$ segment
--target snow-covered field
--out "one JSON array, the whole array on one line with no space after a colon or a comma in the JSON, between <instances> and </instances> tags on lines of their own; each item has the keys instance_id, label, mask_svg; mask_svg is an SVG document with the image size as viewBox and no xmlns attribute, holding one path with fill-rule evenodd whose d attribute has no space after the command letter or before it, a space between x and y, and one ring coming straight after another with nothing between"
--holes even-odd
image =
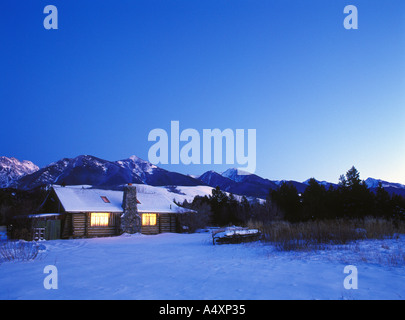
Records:
<instances>
[{"instance_id":1,"label":"snow-covered field","mask_svg":"<svg viewBox=\"0 0 405 320\"><path fill-rule=\"evenodd\" d=\"M271 245L258 242L243 244L213 245L210 232L192 234L124 235L118 237L70 240L58 240L42 242L46 249L36 260L28 262L3 262L0 266L0 299L144 299L148 300L207 299L222 300L239 299L243 300L270 299L405 299L405 265L396 265L398 255L403 255L402 247L405 243L405 238L386 240L361 241L343 248L313 252L278 252ZM345 289L343 283L348 274L343 273L346 265L354 265L358 272L358 289ZM57 269L58 289L44 289L44 280L48 275L43 272L46 265L54 265Z\"/></svg>"}]
</instances>

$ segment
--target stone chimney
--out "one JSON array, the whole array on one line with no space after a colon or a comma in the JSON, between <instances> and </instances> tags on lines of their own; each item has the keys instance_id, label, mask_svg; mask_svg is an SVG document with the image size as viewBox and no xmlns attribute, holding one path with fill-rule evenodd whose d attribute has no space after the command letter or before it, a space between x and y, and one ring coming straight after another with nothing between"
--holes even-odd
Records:
<instances>
[{"instance_id":1,"label":"stone chimney","mask_svg":"<svg viewBox=\"0 0 405 320\"><path fill-rule=\"evenodd\" d=\"M128 233L133 234L141 231L141 218L138 214L137 207L137 197L136 187L130 184L124 186L123 201L122 207L124 211L121 217L121 233Z\"/></svg>"}]
</instances>

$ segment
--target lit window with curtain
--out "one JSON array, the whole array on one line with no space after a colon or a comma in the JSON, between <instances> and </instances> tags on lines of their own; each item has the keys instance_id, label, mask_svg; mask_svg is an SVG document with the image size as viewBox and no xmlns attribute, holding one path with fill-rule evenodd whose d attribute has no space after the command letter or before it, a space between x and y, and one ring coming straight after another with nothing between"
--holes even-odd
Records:
<instances>
[{"instance_id":1,"label":"lit window with curtain","mask_svg":"<svg viewBox=\"0 0 405 320\"><path fill-rule=\"evenodd\" d=\"M156 225L157 221L156 214L142 214L142 225L145 226L151 226Z\"/></svg>"},{"instance_id":2,"label":"lit window with curtain","mask_svg":"<svg viewBox=\"0 0 405 320\"><path fill-rule=\"evenodd\" d=\"M109 213L91 213L91 226L108 226L109 222Z\"/></svg>"}]
</instances>

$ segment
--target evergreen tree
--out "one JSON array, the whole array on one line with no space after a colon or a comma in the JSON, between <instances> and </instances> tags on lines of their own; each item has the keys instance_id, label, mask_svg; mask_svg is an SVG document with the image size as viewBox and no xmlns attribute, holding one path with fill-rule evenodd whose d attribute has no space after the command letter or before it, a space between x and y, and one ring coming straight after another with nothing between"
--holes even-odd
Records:
<instances>
[{"instance_id":1,"label":"evergreen tree","mask_svg":"<svg viewBox=\"0 0 405 320\"><path fill-rule=\"evenodd\" d=\"M385 217L390 218L393 214L393 208L390 195L389 194L382 186L383 185L380 181L376 190L375 199L376 212L375 212L377 216Z\"/></svg>"},{"instance_id":2,"label":"evergreen tree","mask_svg":"<svg viewBox=\"0 0 405 320\"><path fill-rule=\"evenodd\" d=\"M362 182L360 179L360 174L358 170L353 166L352 167L352 168L347 171L346 176L347 187L351 188L359 186Z\"/></svg>"},{"instance_id":3,"label":"evergreen tree","mask_svg":"<svg viewBox=\"0 0 405 320\"><path fill-rule=\"evenodd\" d=\"M303 194L303 216L307 219L313 219L324 218L327 216L326 199L326 190L324 186L319 184L313 177L308 182L308 186L305 190Z\"/></svg>"},{"instance_id":4,"label":"evergreen tree","mask_svg":"<svg viewBox=\"0 0 405 320\"><path fill-rule=\"evenodd\" d=\"M274 201L284 213L284 218L289 221L294 222L300 221L302 218L300 214L301 212L301 207L300 198L298 194L297 190L293 184L287 182L283 182L278 189L271 192L271 201Z\"/></svg>"},{"instance_id":5,"label":"evergreen tree","mask_svg":"<svg viewBox=\"0 0 405 320\"><path fill-rule=\"evenodd\" d=\"M340 176L339 188L340 196L340 200L342 205L343 211L343 215L349 217L364 217L369 215L373 215L374 211L373 195L372 194L365 183L360 178L360 174L358 170L353 166L347 171L345 177Z\"/></svg>"}]
</instances>

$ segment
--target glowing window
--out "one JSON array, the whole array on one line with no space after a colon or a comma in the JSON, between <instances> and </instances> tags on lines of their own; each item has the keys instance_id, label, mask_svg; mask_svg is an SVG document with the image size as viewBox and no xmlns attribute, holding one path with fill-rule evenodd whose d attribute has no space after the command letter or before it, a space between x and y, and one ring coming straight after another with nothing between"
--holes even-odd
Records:
<instances>
[{"instance_id":1,"label":"glowing window","mask_svg":"<svg viewBox=\"0 0 405 320\"><path fill-rule=\"evenodd\" d=\"M109 218L109 213L91 213L91 226L108 226Z\"/></svg>"},{"instance_id":2,"label":"glowing window","mask_svg":"<svg viewBox=\"0 0 405 320\"><path fill-rule=\"evenodd\" d=\"M142 214L142 225L146 226L150 225L148 226L156 225L157 220L156 218L156 214Z\"/></svg>"}]
</instances>

